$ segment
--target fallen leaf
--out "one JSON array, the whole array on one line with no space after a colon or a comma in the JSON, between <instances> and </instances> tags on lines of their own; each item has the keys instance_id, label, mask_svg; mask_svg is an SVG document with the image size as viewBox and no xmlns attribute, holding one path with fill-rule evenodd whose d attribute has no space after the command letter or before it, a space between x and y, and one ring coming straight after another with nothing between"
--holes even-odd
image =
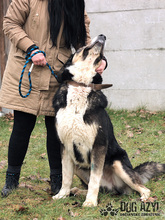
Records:
<instances>
[{"instance_id":1,"label":"fallen leaf","mask_svg":"<svg viewBox=\"0 0 165 220\"><path fill-rule=\"evenodd\" d=\"M142 134L142 132L136 132L136 134Z\"/></svg>"},{"instance_id":2,"label":"fallen leaf","mask_svg":"<svg viewBox=\"0 0 165 220\"><path fill-rule=\"evenodd\" d=\"M150 152L153 154L159 152L157 151L159 150L154 150Z\"/></svg>"},{"instance_id":3,"label":"fallen leaf","mask_svg":"<svg viewBox=\"0 0 165 220\"><path fill-rule=\"evenodd\" d=\"M30 175L32 176L27 177L27 179L32 180L37 180L37 176L35 175Z\"/></svg>"},{"instance_id":4,"label":"fallen leaf","mask_svg":"<svg viewBox=\"0 0 165 220\"><path fill-rule=\"evenodd\" d=\"M76 207L81 207L81 204L77 202L75 202L71 204L73 205L71 206Z\"/></svg>"},{"instance_id":5,"label":"fallen leaf","mask_svg":"<svg viewBox=\"0 0 165 220\"><path fill-rule=\"evenodd\" d=\"M127 128L131 128L131 126L129 125L124 126Z\"/></svg>"},{"instance_id":6,"label":"fallen leaf","mask_svg":"<svg viewBox=\"0 0 165 220\"><path fill-rule=\"evenodd\" d=\"M10 113L6 114L5 115L6 120L13 120L14 118L14 114Z\"/></svg>"},{"instance_id":7,"label":"fallen leaf","mask_svg":"<svg viewBox=\"0 0 165 220\"><path fill-rule=\"evenodd\" d=\"M46 182L50 182L50 179L46 178L39 178L40 181Z\"/></svg>"},{"instance_id":8,"label":"fallen leaf","mask_svg":"<svg viewBox=\"0 0 165 220\"><path fill-rule=\"evenodd\" d=\"M46 192L50 195L54 195L53 194L50 188L48 187L44 189L41 189Z\"/></svg>"},{"instance_id":9,"label":"fallen leaf","mask_svg":"<svg viewBox=\"0 0 165 220\"><path fill-rule=\"evenodd\" d=\"M141 134L142 133L144 129L142 128L137 128L136 130L136 134Z\"/></svg>"},{"instance_id":10,"label":"fallen leaf","mask_svg":"<svg viewBox=\"0 0 165 220\"><path fill-rule=\"evenodd\" d=\"M41 196L42 196L42 193L36 191L35 194Z\"/></svg>"},{"instance_id":11,"label":"fallen leaf","mask_svg":"<svg viewBox=\"0 0 165 220\"><path fill-rule=\"evenodd\" d=\"M47 200L45 198L39 197L34 199L36 200L34 201L39 201L39 202Z\"/></svg>"},{"instance_id":12,"label":"fallen leaf","mask_svg":"<svg viewBox=\"0 0 165 220\"><path fill-rule=\"evenodd\" d=\"M28 210L28 207L19 206L21 207L18 208L14 210L17 212L23 212Z\"/></svg>"},{"instance_id":13,"label":"fallen leaf","mask_svg":"<svg viewBox=\"0 0 165 220\"><path fill-rule=\"evenodd\" d=\"M118 140L119 144L123 144L123 143L120 139Z\"/></svg>"},{"instance_id":14,"label":"fallen leaf","mask_svg":"<svg viewBox=\"0 0 165 220\"><path fill-rule=\"evenodd\" d=\"M163 196L161 200L162 201L164 202L165 200L165 196Z\"/></svg>"},{"instance_id":15,"label":"fallen leaf","mask_svg":"<svg viewBox=\"0 0 165 220\"><path fill-rule=\"evenodd\" d=\"M3 169L7 163L7 161L5 160L3 161L1 161L0 164L0 169Z\"/></svg>"},{"instance_id":16,"label":"fallen leaf","mask_svg":"<svg viewBox=\"0 0 165 220\"><path fill-rule=\"evenodd\" d=\"M68 212L71 217L75 217L80 215L78 213L74 213L69 209L68 208Z\"/></svg>"},{"instance_id":17,"label":"fallen leaf","mask_svg":"<svg viewBox=\"0 0 165 220\"><path fill-rule=\"evenodd\" d=\"M56 219L58 220L67 220L61 216Z\"/></svg>"},{"instance_id":18,"label":"fallen leaf","mask_svg":"<svg viewBox=\"0 0 165 220\"><path fill-rule=\"evenodd\" d=\"M157 115L157 112L150 112L151 115Z\"/></svg>"},{"instance_id":19,"label":"fallen leaf","mask_svg":"<svg viewBox=\"0 0 165 220\"><path fill-rule=\"evenodd\" d=\"M162 131L158 131L158 134L161 135L164 133Z\"/></svg>"},{"instance_id":20,"label":"fallen leaf","mask_svg":"<svg viewBox=\"0 0 165 220\"><path fill-rule=\"evenodd\" d=\"M44 153L40 155L41 160L42 159L47 159L45 158L46 154L47 153Z\"/></svg>"},{"instance_id":21,"label":"fallen leaf","mask_svg":"<svg viewBox=\"0 0 165 220\"><path fill-rule=\"evenodd\" d=\"M135 117L136 115L136 113L132 113L128 115L131 117Z\"/></svg>"},{"instance_id":22,"label":"fallen leaf","mask_svg":"<svg viewBox=\"0 0 165 220\"><path fill-rule=\"evenodd\" d=\"M34 189L32 185L27 185L24 187L30 190L30 191L34 191Z\"/></svg>"},{"instance_id":23,"label":"fallen leaf","mask_svg":"<svg viewBox=\"0 0 165 220\"><path fill-rule=\"evenodd\" d=\"M21 183L20 182L19 187L24 188L25 188L26 184L25 183Z\"/></svg>"},{"instance_id":24,"label":"fallen leaf","mask_svg":"<svg viewBox=\"0 0 165 220\"><path fill-rule=\"evenodd\" d=\"M158 199L157 196L152 196L154 197L149 197L147 201L149 202L153 202L152 203Z\"/></svg>"},{"instance_id":25,"label":"fallen leaf","mask_svg":"<svg viewBox=\"0 0 165 220\"><path fill-rule=\"evenodd\" d=\"M127 131L127 137L132 138L134 136L133 132L129 131Z\"/></svg>"},{"instance_id":26,"label":"fallen leaf","mask_svg":"<svg viewBox=\"0 0 165 220\"><path fill-rule=\"evenodd\" d=\"M20 183L19 186L19 187L24 188L26 188L30 190L30 191L34 191L34 189L32 185L24 183Z\"/></svg>"},{"instance_id":27,"label":"fallen leaf","mask_svg":"<svg viewBox=\"0 0 165 220\"><path fill-rule=\"evenodd\" d=\"M146 116L144 115L140 115L141 118L146 118Z\"/></svg>"},{"instance_id":28,"label":"fallen leaf","mask_svg":"<svg viewBox=\"0 0 165 220\"><path fill-rule=\"evenodd\" d=\"M141 108L140 113L145 113L146 112L143 108L142 110Z\"/></svg>"},{"instance_id":29,"label":"fallen leaf","mask_svg":"<svg viewBox=\"0 0 165 220\"><path fill-rule=\"evenodd\" d=\"M138 155L142 154L141 153L141 150L138 149L135 154Z\"/></svg>"}]
</instances>

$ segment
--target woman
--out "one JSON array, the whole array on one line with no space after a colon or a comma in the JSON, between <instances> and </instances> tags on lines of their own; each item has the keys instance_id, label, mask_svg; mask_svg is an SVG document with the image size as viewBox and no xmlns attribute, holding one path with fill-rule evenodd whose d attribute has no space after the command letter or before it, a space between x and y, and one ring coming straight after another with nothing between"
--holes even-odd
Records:
<instances>
[{"instance_id":1,"label":"woman","mask_svg":"<svg viewBox=\"0 0 165 220\"><path fill-rule=\"evenodd\" d=\"M0 97L0 106L14 110L14 121L13 130L9 141L8 160L8 166L6 174L6 182L1 193L3 197L7 196L14 189L18 187L21 168L28 146L31 133L35 125L37 115L44 115L47 132L47 150L50 169L51 189L53 194L57 194L61 187L61 166L60 145L57 138L54 123L54 111L52 107L52 100L54 95L57 90L59 85L55 78L46 65L47 61L55 71L59 71L63 65L71 55L71 47L77 49L90 42L89 29L89 19L87 15L84 11L84 0L13 0L8 9L3 25L4 33L8 36L11 41L11 47L3 79ZM25 55L31 55L38 50L35 46L46 53L46 57L41 53L36 54L32 59L34 66L32 73L32 90L30 96L24 99L19 95L18 86L20 74L25 63ZM27 74L30 64L27 65L22 84L22 93L25 94L28 90L28 81ZM107 62L103 59L101 66L96 71L102 74Z\"/></svg>"}]
</instances>

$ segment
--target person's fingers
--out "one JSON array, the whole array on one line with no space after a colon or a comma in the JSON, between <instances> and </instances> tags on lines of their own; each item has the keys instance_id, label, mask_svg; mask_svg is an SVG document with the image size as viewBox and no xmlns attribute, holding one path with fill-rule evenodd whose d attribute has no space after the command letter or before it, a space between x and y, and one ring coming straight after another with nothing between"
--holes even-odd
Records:
<instances>
[{"instance_id":1,"label":"person's fingers","mask_svg":"<svg viewBox=\"0 0 165 220\"><path fill-rule=\"evenodd\" d=\"M45 55L44 57L43 53L37 53L39 54L35 54L32 58L32 61L34 64L35 65L45 66L47 62L46 63ZM35 52L38 50L34 51L31 53L31 55Z\"/></svg>"}]
</instances>

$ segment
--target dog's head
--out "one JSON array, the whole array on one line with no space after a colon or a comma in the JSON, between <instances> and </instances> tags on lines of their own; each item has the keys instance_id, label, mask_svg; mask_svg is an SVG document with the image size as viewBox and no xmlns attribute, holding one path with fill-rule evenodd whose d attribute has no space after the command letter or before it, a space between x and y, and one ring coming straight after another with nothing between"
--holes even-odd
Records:
<instances>
[{"instance_id":1,"label":"dog's head","mask_svg":"<svg viewBox=\"0 0 165 220\"><path fill-rule=\"evenodd\" d=\"M88 85L93 82L96 83L101 83L102 81L102 77L96 71L97 68L100 64L103 57L104 46L105 44L106 38L104 35L100 35L94 39L91 44L81 48L73 55L72 56L65 65L64 68L63 72L61 76L61 81L70 80L72 80L79 83L84 83L82 84Z\"/></svg>"}]
</instances>

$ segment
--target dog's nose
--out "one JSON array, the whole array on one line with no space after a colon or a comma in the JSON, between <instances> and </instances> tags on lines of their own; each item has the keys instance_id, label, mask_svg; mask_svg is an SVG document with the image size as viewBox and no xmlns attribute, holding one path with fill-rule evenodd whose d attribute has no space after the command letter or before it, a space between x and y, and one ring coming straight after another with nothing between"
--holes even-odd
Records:
<instances>
[{"instance_id":1,"label":"dog's nose","mask_svg":"<svg viewBox=\"0 0 165 220\"><path fill-rule=\"evenodd\" d=\"M106 40L106 36L102 34L98 35L103 38L105 40Z\"/></svg>"}]
</instances>

